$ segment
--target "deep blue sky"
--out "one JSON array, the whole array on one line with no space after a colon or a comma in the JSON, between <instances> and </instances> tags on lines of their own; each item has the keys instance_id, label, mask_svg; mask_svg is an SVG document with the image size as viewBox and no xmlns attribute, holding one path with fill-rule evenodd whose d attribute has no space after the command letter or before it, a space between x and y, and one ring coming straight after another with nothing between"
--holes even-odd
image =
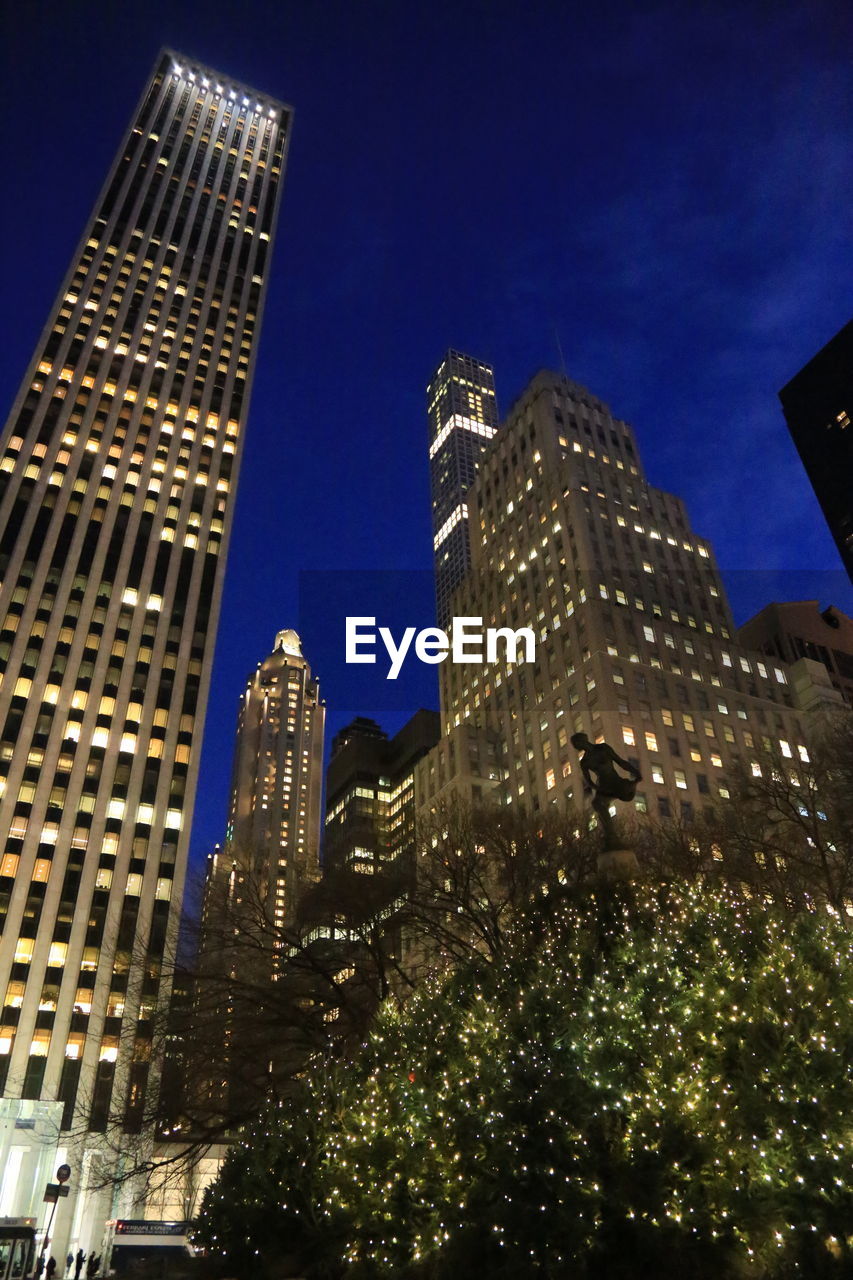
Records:
<instances>
[{"instance_id":1,"label":"deep blue sky","mask_svg":"<svg viewBox=\"0 0 853 1280\"><path fill-rule=\"evenodd\" d=\"M852 611L845 575L783 423L775 393L851 315L851 250L853 9L834 0L799 3L619 3L330 0L239 3L42 3L3 6L1 97L4 117L3 312L13 318L0 350L0 404L10 402L130 114L161 44L173 46L294 105L296 117L232 538L192 845L197 857L222 835L237 696L248 671L270 650L277 629L298 624L298 573L307 570L428 570L431 560L423 387L444 349L453 345L494 363L502 410L541 366L564 367L636 427L649 480L686 498L695 528L714 543L741 620L772 597L817 596ZM432 689L432 676L364 705L336 674L324 684L332 732L356 713L376 715L394 730ZM411 578L412 600L428 600L422 571ZM411 623L429 624L419 602Z\"/></svg>"}]
</instances>

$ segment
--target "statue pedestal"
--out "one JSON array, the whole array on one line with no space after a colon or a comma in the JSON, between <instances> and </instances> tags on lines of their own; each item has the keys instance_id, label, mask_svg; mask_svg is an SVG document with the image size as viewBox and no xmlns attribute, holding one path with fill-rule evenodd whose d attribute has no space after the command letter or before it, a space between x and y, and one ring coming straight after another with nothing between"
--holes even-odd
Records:
<instances>
[{"instance_id":1,"label":"statue pedestal","mask_svg":"<svg viewBox=\"0 0 853 1280\"><path fill-rule=\"evenodd\" d=\"M639 865L634 849L609 849L598 853L597 866L599 876L605 879L630 879L636 877L639 873Z\"/></svg>"}]
</instances>

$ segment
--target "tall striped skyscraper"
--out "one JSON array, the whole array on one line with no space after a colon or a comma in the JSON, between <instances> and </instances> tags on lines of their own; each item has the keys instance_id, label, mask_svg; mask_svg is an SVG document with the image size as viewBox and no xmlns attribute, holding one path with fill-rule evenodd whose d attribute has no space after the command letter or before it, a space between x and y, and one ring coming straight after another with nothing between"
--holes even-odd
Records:
<instances>
[{"instance_id":1,"label":"tall striped skyscraper","mask_svg":"<svg viewBox=\"0 0 853 1280\"><path fill-rule=\"evenodd\" d=\"M448 621L451 594L470 568L471 561L466 494L476 475L481 455L498 428L498 415L492 367L469 356L451 349L438 366L427 388L431 495L438 624L443 627Z\"/></svg>"},{"instance_id":2,"label":"tall striped skyscraper","mask_svg":"<svg viewBox=\"0 0 853 1280\"><path fill-rule=\"evenodd\" d=\"M159 56L72 262L0 439L0 956L0 1084L6 1105L20 1099L55 1103L78 1188L85 1180L89 1136L118 1124L139 1129L157 1073L151 1033L169 983L163 960L175 942L201 738L235 488L291 120L287 106L168 50ZM89 1247L81 1201L71 1215L68 1242ZM0 1214L23 1211L10 1200Z\"/></svg>"}]
</instances>

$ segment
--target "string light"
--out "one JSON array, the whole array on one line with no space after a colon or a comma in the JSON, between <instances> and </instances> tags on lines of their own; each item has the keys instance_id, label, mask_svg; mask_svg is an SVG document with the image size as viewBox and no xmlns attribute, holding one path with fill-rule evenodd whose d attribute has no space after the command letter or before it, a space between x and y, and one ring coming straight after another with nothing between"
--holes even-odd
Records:
<instances>
[{"instance_id":1,"label":"string light","mask_svg":"<svg viewBox=\"0 0 853 1280\"><path fill-rule=\"evenodd\" d=\"M438 1278L473 1274L566 1275L595 1257L615 1274L636 1256L657 1273L827 1276L853 1274L853 939L839 920L821 913L794 914L728 887L694 885L626 885L564 899L538 927L521 921L498 962L468 964L419 990L404 1009L385 1008L357 1062L307 1070L293 1099L274 1106L231 1155L205 1202L198 1238L240 1271L240 1258L272 1261L288 1240L320 1269L321 1260L354 1276L406 1276L416 1264Z\"/></svg>"}]
</instances>

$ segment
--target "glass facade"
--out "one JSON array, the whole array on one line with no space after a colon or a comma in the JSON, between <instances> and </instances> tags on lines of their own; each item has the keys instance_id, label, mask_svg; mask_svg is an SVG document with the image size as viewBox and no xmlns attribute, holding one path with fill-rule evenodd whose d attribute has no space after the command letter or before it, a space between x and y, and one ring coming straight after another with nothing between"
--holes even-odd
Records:
<instances>
[{"instance_id":1,"label":"glass facade","mask_svg":"<svg viewBox=\"0 0 853 1280\"><path fill-rule=\"evenodd\" d=\"M492 368L468 355L450 350L440 364L427 387L433 536L436 582L437 618L439 626L445 626L450 617L449 606L452 592L468 571L471 563L466 495L476 476L481 455L498 428L498 415Z\"/></svg>"}]
</instances>

